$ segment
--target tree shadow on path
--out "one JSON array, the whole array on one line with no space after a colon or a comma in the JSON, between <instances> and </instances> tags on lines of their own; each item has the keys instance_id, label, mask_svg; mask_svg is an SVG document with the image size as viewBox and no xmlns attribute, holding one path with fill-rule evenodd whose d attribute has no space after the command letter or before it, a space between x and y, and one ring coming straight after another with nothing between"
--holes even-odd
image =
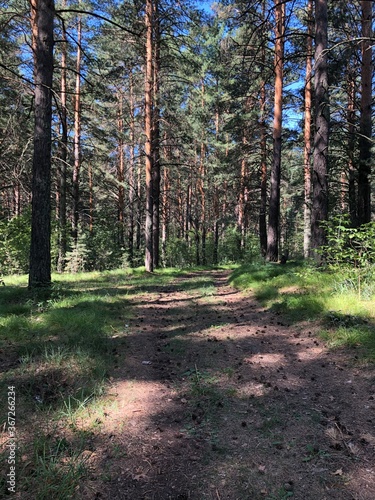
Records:
<instances>
[{"instance_id":1,"label":"tree shadow on path","mask_svg":"<svg viewBox=\"0 0 375 500\"><path fill-rule=\"evenodd\" d=\"M251 298L236 291L227 284L228 272L199 273L214 280L216 292L210 295L202 295L197 283L187 286L187 276L154 291L158 298L146 296L134 300L134 318L130 321L125 343L121 337L111 339L117 354L117 366L112 374L112 393L116 395L116 407L109 409L101 431L95 442L96 450L92 457L93 477L81 493L93 498L146 499L249 499L282 499L291 497L302 500L345 499L375 499L374 478L375 433L374 428L374 370L360 369L351 363L347 351L330 352L308 328L291 327L278 315L266 310Z\"/></svg>"}]
</instances>

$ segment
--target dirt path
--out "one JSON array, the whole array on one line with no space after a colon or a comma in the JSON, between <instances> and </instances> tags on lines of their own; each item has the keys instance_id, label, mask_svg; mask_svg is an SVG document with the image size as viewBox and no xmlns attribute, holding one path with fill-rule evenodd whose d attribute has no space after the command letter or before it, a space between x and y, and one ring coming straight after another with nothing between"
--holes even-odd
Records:
<instances>
[{"instance_id":1,"label":"dirt path","mask_svg":"<svg viewBox=\"0 0 375 500\"><path fill-rule=\"evenodd\" d=\"M110 402L104 412L99 434L94 438L90 459L93 477L81 489L81 498L184 500L222 499L277 500L292 497L297 500L375 500L375 372L356 366L345 353L329 352L307 325L290 327L278 317L266 311L249 296L245 296L227 284L228 272L196 273L133 299L133 318L124 328L124 336L113 336L113 351L119 363L113 374ZM214 286L202 286L197 288L197 280L213 278Z\"/></svg>"}]
</instances>

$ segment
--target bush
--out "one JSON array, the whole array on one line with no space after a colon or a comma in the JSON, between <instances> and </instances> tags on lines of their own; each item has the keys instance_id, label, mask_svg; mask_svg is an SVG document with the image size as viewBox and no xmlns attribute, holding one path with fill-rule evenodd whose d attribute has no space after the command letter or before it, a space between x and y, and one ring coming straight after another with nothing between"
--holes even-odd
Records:
<instances>
[{"instance_id":1,"label":"bush","mask_svg":"<svg viewBox=\"0 0 375 500\"><path fill-rule=\"evenodd\" d=\"M355 289L361 297L365 295L369 297L374 294L375 290L373 283L373 279L375 272L375 222L371 222L357 227L350 227L350 221L349 216L345 215L335 218L326 224L327 236L327 245L321 249L326 261L327 265L336 271L340 271L341 277L340 282L337 286L343 288L344 290Z\"/></svg>"},{"instance_id":2,"label":"bush","mask_svg":"<svg viewBox=\"0 0 375 500\"><path fill-rule=\"evenodd\" d=\"M0 275L27 273L28 270L29 262L30 236L30 228L31 224L30 217L30 212L25 213L9 220L4 220L0 221Z\"/></svg>"},{"instance_id":3,"label":"bush","mask_svg":"<svg viewBox=\"0 0 375 500\"><path fill-rule=\"evenodd\" d=\"M189 267L195 264L195 244L190 247L187 241L176 237L172 237L168 239L166 246L165 259L164 267L176 267L180 268Z\"/></svg>"}]
</instances>

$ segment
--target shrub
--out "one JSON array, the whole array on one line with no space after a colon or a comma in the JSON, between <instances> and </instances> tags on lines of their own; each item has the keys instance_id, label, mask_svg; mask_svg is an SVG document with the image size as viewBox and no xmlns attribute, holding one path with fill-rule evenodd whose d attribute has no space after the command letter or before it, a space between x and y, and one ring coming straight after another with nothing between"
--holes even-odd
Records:
<instances>
[{"instance_id":1,"label":"shrub","mask_svg":"<svg viewBox=\"0 0 375 500\"><path fill-rule=\"evenodd\" d=\"M349 216L344 215L333 219L326 224L327 236L327 245L321 249L327 264L335 270L341 270L341 282L341 287L345 284L344 289L356 289L360 297L364 294L369 297L374 294L375 290L373 283L375 260L375 222L371 222L357 227L351 227ZM356 278L353 280L353 273Z\"/></svg>"},{"instance_id":2,"label":"shrub","mask_svg":"<svg viewBox=\"0 0 375 500\"><path fill-rule=\"evenodd\" d=\"M0 221L0 274L19 274L27 272L29 264L30 232L30 212L24 212L26 213L8 220L4 220Z\"/></svg>"}]
</instances>

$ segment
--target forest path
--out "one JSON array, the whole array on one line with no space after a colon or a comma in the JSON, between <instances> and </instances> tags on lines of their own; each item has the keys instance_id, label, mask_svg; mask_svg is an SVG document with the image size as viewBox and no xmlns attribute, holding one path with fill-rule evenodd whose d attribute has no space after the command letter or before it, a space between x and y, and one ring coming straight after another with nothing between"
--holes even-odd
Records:
<instances>
[{"instance_id":1,"label":"forest path","mask_svg":"<svg viewBox=\"0 0 375 500\"><path fill-rule=\"evenodd\" d=\"M173 282L129 297L133 317L124 327L124 333L113 337L113 351L118 364L112 375L111 402L104 412L102 425L94 440L91 462L93 475L81 491L84 498L183 500L224 499L279 500L291 497L297 500L373 500L375 496L375 377L373 371L355 366L344 351L330 352L315 335L309 324L289 326L278 316L260 306L250 295L239 292L228 284L229 271L201 271L179 277Z\"/></svg>"}]
</instances>

